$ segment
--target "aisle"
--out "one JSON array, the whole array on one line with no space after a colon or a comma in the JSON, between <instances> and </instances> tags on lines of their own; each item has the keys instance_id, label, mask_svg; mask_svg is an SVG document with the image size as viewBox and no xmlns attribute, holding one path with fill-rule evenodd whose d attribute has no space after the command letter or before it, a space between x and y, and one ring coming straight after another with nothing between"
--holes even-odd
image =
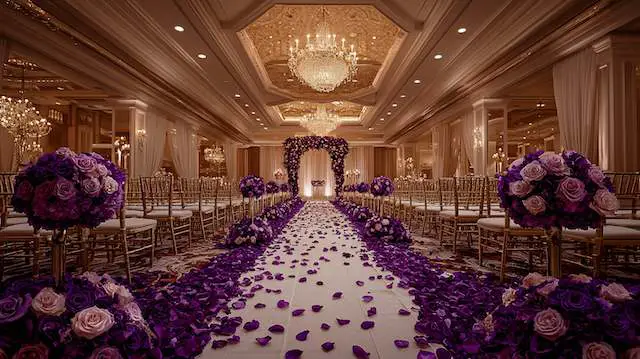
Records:
<instances>
[{"instance_id":1,"label":"aisle","mask_svg":"<svg viewBox=\"0 0 640 359\"><path fill-rule=\"evenodd\" d=\"M256 319L259 323L259 328L250 332L240 327L237 332L241 342L214 350L210 344L199 358L223 357L227 359L270 358L284 358L287 351L294 349L303 350L302 358L352 358L352 345L358 345L371 353L370 358L415 358L419 350L414 341L417 309L412 308L412 298L405 289L397 288L397 280L388 272L380 271L373 262L361 259L361 255L368 252L345 217L328 202L308 202L302 210L292 219L279 238L273 242L258 262L255 271L246 274L245 292L254 290L255 296L246 300L246 307L232 312L230 316L241 316L244 324ZM409 348L398 350L393 341L397 339L409 341ZM321 345L326 342L335 342L335 349L328 353L323 352ZM280 324L286 329L281 334L269 332L269 326ZM263 347L257 343L256 338L272 336L270 343ZM372 321L376 326L367 330L360 328L363 321ZM309 329L306 341L297 340L296 335ZM277 308L280 300L290 303L286 308ZM349 324L339 325L336 318L349 320ZM292 312L298 309L305 309L301 315L293 316ZM320 312L314 312L311 306L322 305ZM409 315L399 315L400 308L409 311ZM323 322L331 326L328 330L321 329ZM371 308L376 308L377 313L373 314ZM387 288L393 282L393 288ZM338 298L338 291L343 294Z\"/></svg>"}]
</instances>

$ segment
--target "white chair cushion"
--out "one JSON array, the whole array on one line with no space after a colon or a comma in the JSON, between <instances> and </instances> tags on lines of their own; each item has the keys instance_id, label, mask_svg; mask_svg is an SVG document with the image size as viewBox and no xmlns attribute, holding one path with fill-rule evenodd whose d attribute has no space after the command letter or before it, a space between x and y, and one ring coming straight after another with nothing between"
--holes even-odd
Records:
<instances>
[{"instance_id":1,"label":"white chair cushion","mask_svg":"<svg viewBox=\"0 0 640 359\"><path fill-rule=\"evenodd\" d=\"M640 229L640 219L634 219L616 218L606 219L607 226L608 225L624 227L632 228L636 229Z\"/></svg>"},{"instance_id":2,"label":"white chair cushion","mask_svg":"<svg viewBox=\"0 0 640 359\"><path fill-rule=\"evenodd\" d=\"M7 226L12 225L27 223L28 222L28 218L26 217L11 217L7 218Z\"/></svg>"},{"instance_id":3,"label":"white chair cushion","mask_svg":"<svg viewBox=\"0 0 640 359\"><path fill-rule=\"evenodd\" d=\"M23 213L12 211L11 211L6 215L10 218L15 218L24 217L27 216Z\"/></svg>"},{"instance_id":4,"label":"white chair cushion","mask_svg":"<svg viewBox=\"0 0 640 359\"><path fill-rule=\"evenodd\" d=\"M164 210L160 209L161 210L155 210L150 212L145 215L146 218L161 218L168 217L169 215L168 210ZM191 218L193 215L192 211L184 210L173 210L172 208L172 216L175 218L179 218L183 219L187 218Z\"/></svg>"},{"instance_id":5,"label":"white chair cushion","mask_svg":"<svg viewBox=\"0 0 640 359\"><path fill-rule=\"evenodd\" d=\"M625 227L609 225L605 225L603 229L603 235L604 239L616 240L625 239L640 239L640 230ZM596 230L594 229L583 230L577 229L563 229L563 235L584 238L592 238L596 237Z\"/></svg>"},{"instance_id":6,"label":"white chair cushion","mask_svg":"<svg viewBox=\"0 0 640 359\"><path fill-rule=\"evenodd\" d=\"M0 237L7 235L30 235L34 233L34 228L27 223L19 224L8 226L0 230ZM51 231L41 230L38 234L51 234Z\"/></svg>"},{"instance_id":7,"label":"white chair cushion","mask_svg":"<svg viewBox=\"0 0 640 359\"><path fill-rule=\"evenodd\" d=\"M146 227L157 227L157 221L152 219L144 218L125 218L125 229L136 229ZM97 228L96 226L95 231L116 231L120 229L120 219L112 219L101 223Z\"/></svg>"},{"instance_id":8,"label":"white chair cushion","mask_svg":"<svg viewBox=\"0 0 640 359\"><path fill-rule=\"evenodd\" d=\"M127 205L126 208L128 210L141 211L143 210L143 206L141 205Z\"/></svg>"},{"instance_id":9,"label":"white chair cushion","mask_svg":"<svg viewBox=\"0 0 640 359\"><path fill-rule=\"evenodd\" d=\"M144 217L144 212L141 210L137 210L125 209L125 217L130 218L140 218Z\"/></svg>"},{"instance_id":10,"label":"white chair cushion","mask_svg":"<svg viewBox=\"0 0 640 359\"><path fill-rule=\"evenodd\" d=\"M480 215L479 211L469 210L458 210L458 216L461 217L479 217ZM453 210L446 210L440 212L440 216L446 216L455 217L455 211Z\"/></svg>"},{"instance_id":11,"label":"white chair cushion","mask_svg":"<svg viewBox=\"0 0 640 359\"><path fill-rule=\"evenodd\" d=\"M504 216L500 217L496 217L482 218L477 221L477 224L480 226L487 227L493 229L501 229L505 228L505 221ZM510 218L509 226L514 229L518 229L522 228L511 219Z\"/></svg>"},{"instance_id":12,"label":"white chair cushion","mask_svg":"<svg viewBox=\"0 0 640 359\"><path fill-rule=\"evenodd\" d=\"M202 205L200 209L198 205L199 204L193 205L185 206L184 210L189 210L193 212L199 211L200 210L205 213L209 213L214 211L216 207L212 206Z\"/></svg>"}]
</instances>

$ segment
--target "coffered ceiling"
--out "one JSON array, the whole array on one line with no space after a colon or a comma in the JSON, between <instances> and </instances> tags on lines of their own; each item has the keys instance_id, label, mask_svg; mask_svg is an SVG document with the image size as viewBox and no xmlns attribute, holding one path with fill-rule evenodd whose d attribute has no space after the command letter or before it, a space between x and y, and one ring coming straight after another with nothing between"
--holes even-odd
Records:
<instances>
[{"instance_id":1,"label":"coffered ceiling","mask_svg":"<svg viewBox=\"0 0 640 359\"><path fill-rule=\"evenodd\" d=\"M330 108L351 120L344 122L334 134L352 140L385 143L397 143L421 137L434 123L455 118L480 98L500 96L535 101L540 95L524 82L563 57L584 47L610 32L640 18L640 1L606 0L350 0L347 5L342 0L124 0L102 1L70 0L4 0L0 6L0 35L10 40L12 52L32 61L48 71L76 83L87 82L109 94L140 100L172 117L184 119L221 138L246 143L281 140L288 136L305 133L294 118L312 110L313 103L331 103ZM325 6L332 31L354 43L359 54L357 82L347 83L331 94L320 94L294 80L286 67L286 56L292 40L312 32L319 19L320 5Z\"/></svg>"}]
</instances>

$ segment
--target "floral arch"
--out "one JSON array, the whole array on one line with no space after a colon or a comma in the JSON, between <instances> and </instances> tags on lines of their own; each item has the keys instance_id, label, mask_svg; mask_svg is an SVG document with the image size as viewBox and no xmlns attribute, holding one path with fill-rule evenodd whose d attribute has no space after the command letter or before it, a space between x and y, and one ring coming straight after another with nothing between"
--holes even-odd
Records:
<instances>
[{"instance_id":1,"label":"floral arch","mask_svg":"<svg viewBox=\"0 0 640 359\"><path fill-rule=\"evenodd\" d=\"M335 179L335 190L337 195L341 192L344 182L344 160L349 151L348 143L345 139L327 136L306 136L304 137L293 137L287 138L284 142L284 165L288 174L288 180L291 192L294 196L298 194L299 190L298 183L298 173L300 165L301 156L310 149L325 149L328 153L331 160L331 167L334 173Z\"/></svg>"}]
</instances>

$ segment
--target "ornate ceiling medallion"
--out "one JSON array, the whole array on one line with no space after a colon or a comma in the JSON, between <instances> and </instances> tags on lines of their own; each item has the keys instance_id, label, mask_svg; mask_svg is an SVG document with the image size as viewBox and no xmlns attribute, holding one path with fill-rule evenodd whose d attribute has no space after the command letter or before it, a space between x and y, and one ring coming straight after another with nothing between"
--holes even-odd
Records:
<instances>
[{"instance_id":1,"label":"ornate ceiling medallion","mask_svg":"<svg viewBox=\"0 0 640 359\"><path fill-rule=\"evenodd\" d=\"M316 36L312 38L310 34L306 34L306 43L304 47L299 47L299 39L295 39L295 47L291 46L288 64L290 71L302 82L319 92L329 93L345 82L353 79L357 71L357 56L353 43L348 50L345 46L346 39L342 38L339 47L336 38L336 34L331 32L326 21L326 10L322 6L322 21L317 25Z\"/></svg>"}]
</instances>

